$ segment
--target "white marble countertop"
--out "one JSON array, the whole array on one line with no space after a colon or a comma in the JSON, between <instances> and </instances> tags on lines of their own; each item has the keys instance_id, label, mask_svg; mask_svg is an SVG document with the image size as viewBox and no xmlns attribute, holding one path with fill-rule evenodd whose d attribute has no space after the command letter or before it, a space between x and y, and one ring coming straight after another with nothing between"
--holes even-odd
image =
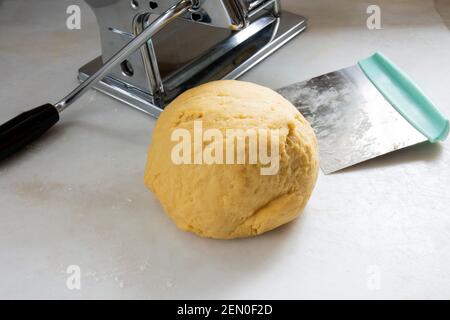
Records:
<instances>
[{"instance_id":1,"label":"white marble countertop","mask_svg":"<svg viewBox=\"0 0 450 320\"><path fill-rule=\"evenodd\" d=\"M62 122L40 141L0 166L0 298L450 298L450 144L422 145L394 153L333 175L321 175L311 200L300 220L258 238L230 241L207 240L179 231L165 215L156 200L143 184L143 172L147 148L155 120L93 90L63 114ZM285 8L309 17L309 30L242 78L276 88L352 64L376 51L382 51L408 73L446 114L450 116L450 99L448 76L450 72L450 32L438 12L448 20L450 15L448 1L375 1L382 9L382 30L371 31L365 28L367 1L307 1L285 0ZM0 118L2 122L23 110L47 102L54 102L76 85L76 74L79 67L99 54L98 32L94 16L82 1L68 0L0 0ZM71 3L80 3L82 10L82 30L70 31L65 28L66 8ZM66 268L71 265L79 265L82 272L81 290L68 290Z\"/></svg>"}]
</instances>

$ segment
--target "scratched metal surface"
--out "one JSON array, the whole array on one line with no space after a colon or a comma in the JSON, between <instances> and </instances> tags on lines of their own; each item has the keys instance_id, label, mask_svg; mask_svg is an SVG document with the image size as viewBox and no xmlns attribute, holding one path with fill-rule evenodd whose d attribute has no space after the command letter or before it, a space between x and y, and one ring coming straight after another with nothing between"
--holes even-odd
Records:
<instances>
[{"instance_id":1,"label":"scratched metal surface","mask_svg":"<svg viewBox=\"0 0 450 320\"><path fill-rule=\"evenodd\" d=\"M387 153L425 141L427 139L406 121L384 98L366 77L357 65L323 75L279 89L278 92L293 103L311 124L318 138L322 170L328 174Z\"/></svg>"}]
</instances>

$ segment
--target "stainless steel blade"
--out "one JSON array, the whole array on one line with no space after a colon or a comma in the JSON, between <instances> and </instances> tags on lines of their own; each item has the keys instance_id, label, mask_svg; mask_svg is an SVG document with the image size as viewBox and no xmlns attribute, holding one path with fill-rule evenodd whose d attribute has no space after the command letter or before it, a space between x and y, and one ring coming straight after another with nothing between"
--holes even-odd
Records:
<instances>
[{"instance_id":1,"label":"stainless steel blade","mask_svg":"<svg viewBox=\"0 0 450 320\"><path fill-rule=\"evenodd\" d=\"M310 123L318 138L321 161L321 167L325 174L331 173L356 164L396 150L428 140L403 118L385 99L365 75L358 65L320 76L279 89L278 92L294 104Z\"/></svg>"}]
</instances>

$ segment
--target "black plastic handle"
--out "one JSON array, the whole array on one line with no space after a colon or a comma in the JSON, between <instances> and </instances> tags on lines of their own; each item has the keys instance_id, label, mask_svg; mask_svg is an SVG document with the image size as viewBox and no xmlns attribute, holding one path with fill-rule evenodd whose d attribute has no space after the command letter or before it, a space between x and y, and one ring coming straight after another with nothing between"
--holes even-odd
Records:
<instances>
[{"instance_id":1,"label":"black plastic handle","mask_svg":"<svg viewBox=\"0 0 450 320\"><path fill-rule=\"evenodd\" d=\"M46 104L39 107L32 109L21 114L0 126L0 161L10 156L41 136L55 124L59 121L59 113L53 104Z\"/></svg>"}]
</instances>

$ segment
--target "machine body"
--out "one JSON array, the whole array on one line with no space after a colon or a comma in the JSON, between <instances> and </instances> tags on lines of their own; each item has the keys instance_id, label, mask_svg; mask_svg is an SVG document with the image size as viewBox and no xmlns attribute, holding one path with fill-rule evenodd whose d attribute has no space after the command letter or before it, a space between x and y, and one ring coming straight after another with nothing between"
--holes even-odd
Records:
<instances>
[{"instance_id":1,"label":"machine body","mask_svg":"<svg viewBox=\"0 0 450 320\"><path fill-rule=\"evenodd\" d=\"M236 79L304 30L306 26L305 18L281 10L279 0L198 0L194 7L172 22L154 36L138 51L131 55L99 82L95 85L96 89L145 112L157 117L167 104L185 90L206 82L221 79ZM85 0L94 11L100 28L102 55L81 68L79 74L79 80L83 81L93 74L111 57L170 7L180 0Z\"/></svg>"}]
</instances>

